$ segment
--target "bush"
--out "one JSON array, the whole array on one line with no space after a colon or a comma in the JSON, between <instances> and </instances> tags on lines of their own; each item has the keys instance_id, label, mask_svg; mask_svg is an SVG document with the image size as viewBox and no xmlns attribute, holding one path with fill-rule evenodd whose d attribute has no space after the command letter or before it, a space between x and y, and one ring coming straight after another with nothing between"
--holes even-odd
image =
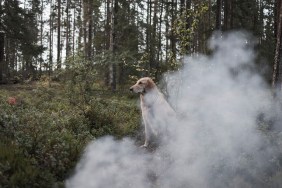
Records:
<instances>
[{"instance_id":1,"label":"bush","mask_svg":"<svg viewBox=\"0 0 282 188\"><path fill-rule=\"evenodd\" d=\"M73 91L71 101L67 94L69 94L68 87L62 87L51 88L40 84L32 89L25 89L15 92L13 90L0 92L0 135L1 139L0 150L0 187L51 187L60 185L72 172L74 167L87 143L94 139L105 135L110 134L118 138L129 135L133 136L139 125L140 118L139 111L134 100L119 97L112 94L103 99L103 96L97 96L92 92L85 92L89 98L87 102L79 100L79 93ZM15 104L9 104L7 100L11 96L15 97L16 101L21 101Z\"/></svg>"},{"instance_id":2,"label":"bush","mask_svg":"<svg viewBox=\"0 0 282 188\"><path fill-rule=\"evenodd\" d=\"M11 143L6 142L4 143L0 143L0 159L1 163L0 168L0 177L1 187L19 187L23 188L28 187L26 188L33 187L51 187L55 179L53 175L49 172L43 168L37 167L34 164L34 160L25 156L23 150L19 148L20 147Z\"/></svg>"},{"instance_id":3,"label":"bush","mask_svg":"<svg viewBox=\"0 0 282 188\"><path fill-rule=\"evenodd\" d=\"M119 138L129 135L133 135L137 129L140 123L140 118L139 111L134 102L129 101L115 100L117 99L105 100L97 99L91 101L90 105L85 115L89 120L92 134L98 136L98 137L103 136L108 134L113 135Z\"/></svg>"},{"instance_id":4,"label":"bush","mask_svg":"<svg viewBox=\"0 0 282 188\"><path fill-rule=\"evenodd\" d=\"M33 175L39 187L44 187L52 182L53 184L57 181L63 181L69 174L76 163L81 153L87 142L94 138L88 130L88 120L82 115L78 114L68 106L68 101L55 95L51 88L47 92L41 88L37 88L31 92L29 96L24 97L24 103L17 105L9 105L5 100L6 96L1 96L0 111L0 122L1 130L0 135L2 140L7 140L8 145L2 145L0 157L4 164L11 162L14 166L8 168L9 173L3 173L1 178L7 181L1 181L1 187L12 184L16 187L21 187L25 186L24 180L29 181L31 175ZM38 180L43 172L42 177L53 177ZM20 167L27 166L24 171ZM7 153L14 153L14 155L7 155ZM30 174L32 171L34 174Z\"/></svg>"}]
</instances>

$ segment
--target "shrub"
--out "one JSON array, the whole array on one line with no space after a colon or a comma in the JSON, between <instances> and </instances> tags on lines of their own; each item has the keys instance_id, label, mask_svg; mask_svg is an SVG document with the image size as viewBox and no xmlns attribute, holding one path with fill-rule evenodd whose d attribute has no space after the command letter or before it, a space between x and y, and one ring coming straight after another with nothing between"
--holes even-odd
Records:
<instances>
[{"instance_id":1,"label":"shrub","mask_svg":"<svg viewBox=\"0 0 282 188\"><path fill-rule=\"evenodd\" d=\"M72 97L73 103L70 101L68 87L58 87L54 88L40 84L32 89L17 91L16 96L14 91L4 91L0 93L0 135L1 139L0 150L0 187L46 187L59 186L71 173L80 156L82 151L89 141L104 135L110 134L118 138L129 135L133 135L139 125L139 111L134 100L126 98L121 98L112 94L106 97L98 96L93 92L86 93L90 99L86 102L77 99L80 93L73 92ZM21 102L11 106L6 100L11 96L21 99Z\"/></svg>"},{"instance_id":2,"label":"shrub","mask_svg":"<svg viewBox=\"0 0 282 188\"><path fill-rule=\"evenodd\" d=\"M133 135L138 127L140 123L140 118L139 111L134 102L123 100L125 101L113 99L108 100L96 99L91 101L90 105L85 115L90 121L90 126L92 134L98 137L103 136L109 134L113 135L119 138L129 135Z\"/></svg>"},{"instance_id":3,"label":"shrub","mask_svg":"<svg viewBox=\"0 0 282 188\"><path fill-rule=\"evenodd\" d=\"M48 187L52 183L63 181L69 174L76 163L81 153L87 142L94 138L88 130L88 120L82 115L78 114L68 106L68 102L59 96L55 96L54 91L48 88L46 92L41 88L37 88L24 97L24 103L20 105L10 105L4 100L9 96L0 96L0 119L1 133L0 131L1 140L6 140L7 145L1 145L1 151L0 156L3 169L1 169L1 179L6 180L1 182L1 187L12 185L12 187L34 187L36 185L39 187ZM8 166L4 164L10 164L13 166ZM30 181L29 184L23 181ZM30 179L34 177L34 182ZM34 183L34 186L30 185Z\"/></svg>"}]
</instances>

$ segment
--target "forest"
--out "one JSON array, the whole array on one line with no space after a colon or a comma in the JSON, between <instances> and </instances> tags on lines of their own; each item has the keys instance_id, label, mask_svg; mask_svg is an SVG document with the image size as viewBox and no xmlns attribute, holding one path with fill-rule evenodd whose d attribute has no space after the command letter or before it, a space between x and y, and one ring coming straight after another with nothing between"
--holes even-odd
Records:
<instances>
[{"instance_id":1,"label":"forest","mask_svg":"<svg viewBox=\"0 0 282 188\"><path fill-rule=\"evenodd\" d=\"M138 101L138 96L129 92L129 87L142 77L152 77L167 98L169 97L168 84L165 76L182 70L186 63L187 57L196 58L204 56L211 59L218 49L212 49L210 43L213 37L223 38L231 32L241 32L249 37L244 42L251 45L255 55L253 60L255 73L261 76L275 102L275 108L281 109L282 63L281 55L282 51L281 41L282 37L282 0L79 0L0 0L0 174L0 187L66 187L66 180L73 176L77 165L89 143L111 134L117 141L127 137L134 140L137 146L143 142L143 129ZM268 119L261 113L258 119L259 131L271 145L274 154L268 158L272 167L262 168L264 173L255 173L251 175L242 168L241 172L247 174L240 184L226 184L219 186L215 184L209 187L282 187L282 145L281 130L276 125L282 122L277 110ZM253 161L250 156L241 152L239 158ZM182 185L178 187L198 187L191 184ZM224 166L212 169L224 172ZM156 183L150 187L166 187ZM260 167L260 159L257 163L250 163ZM176 85L186 81L182 78ZM230 44L238 42L228 40ZM202 188L207 186L196 184ZM241 75L235 71L234 75Z\"/></svg>"}]
</instances>

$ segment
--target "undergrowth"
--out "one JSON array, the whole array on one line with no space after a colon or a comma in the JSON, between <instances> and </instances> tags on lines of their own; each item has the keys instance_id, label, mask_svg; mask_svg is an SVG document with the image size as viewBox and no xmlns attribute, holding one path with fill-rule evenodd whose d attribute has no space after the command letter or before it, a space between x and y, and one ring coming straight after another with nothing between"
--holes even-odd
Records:
<instances>
[{"instance_id":1,"label":"undergrowth","mask_svg":"<svg viewBox=\"0 0 282 188\"><path fill-rule=\"evenodd\" d=\"M70 92L69 88L60 84L50 87L43 84L37 84L33 86L22 86L18 88L9 87L0 89L0 135L1 139L0 148L0 187L64 187L63 181L72 174L75 165L79 159L85 147L90 141L106 135L112 135L118 139L127 136L135 136L135 133L140 123L139 111L136 105L136 100L133 100L128 97L121 97L113 93L104 97L101 95L95 95L95 92L84 92L87 96L88 101L83 101L77 92ZM11 97L16 98L16 103L8 103Z\"/></svg>"}]
</instances>

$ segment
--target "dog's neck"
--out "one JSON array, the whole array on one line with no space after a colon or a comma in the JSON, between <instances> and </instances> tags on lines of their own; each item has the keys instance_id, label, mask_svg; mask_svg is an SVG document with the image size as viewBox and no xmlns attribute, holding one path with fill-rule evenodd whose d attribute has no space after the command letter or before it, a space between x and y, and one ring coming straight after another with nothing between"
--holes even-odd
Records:
<instances>
[{"instance_id":1,"label":"dog's neck","mask_svg":"<svg viewBox=\"0 0 282 188\"><path fill-rule=\"evenodd\" d=\"M148 108L151 108L158 99L160 94L160 93L157 88L154 88L150 90L141 94L140 95L141 104Z\"/></svg>"}]
</instances>

